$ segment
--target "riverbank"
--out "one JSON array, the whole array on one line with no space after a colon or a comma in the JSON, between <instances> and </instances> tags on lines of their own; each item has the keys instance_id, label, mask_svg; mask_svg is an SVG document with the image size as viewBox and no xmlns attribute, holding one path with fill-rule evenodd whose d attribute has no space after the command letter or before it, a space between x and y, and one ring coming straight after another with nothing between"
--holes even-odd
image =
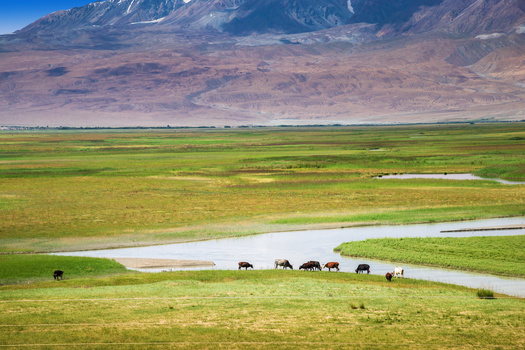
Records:
<instances>
[{"instance_id":1,"label":"riverbank","mask_svg":"<svg viewBox=\"0 0 525 350\"><path fill-rule=\"evenodd\" d=\"M307 222L302 222L302 217L297 223L292 220L282 220L265 223L242 220L235 222L224 222L176 228L149 230L106 237L60 237L53 239L36 237L31 239L15 238L4 240L0 239L0 255L21 254L50 254L71 252L136 248L202 242L218 239L226 239L250 237L272 233L280 233L375 227L387 226L404 227L411 225L467 223L483 220L501 220L519 218L524 215L487 215L468 217L464 210L454 210L455 215L453 219L440 216L440 210L431 211L425 210L422 216L419 210L409 211L412 213L411 220L404 222L397 222L393 219L397 216L408 216L407 211L387 211L379 209L369 214L358 214L353 218L340 218L355 221L340 221L338 216L333 218L334 222L323 222L328 216L322 216L320 222L315 221L320 218L313 214ZM524 228L525 224L502 225L486 226L479 229L473 228L462 228L458 231L444 230L440 232L455 232L486 231L495 226L499 230L515 230ZM448 208L445 212L452 212L452 208Z\"/></svg>"},{"instance_id":2,"label":"riverbank","mask_svg":"<svg viewBox=\"0 0 525 350\"><path fill-rule=\"evenodd\" d=\"M510 225L496 226L488 227L470 228L466 228L455 230L445 230L439 231L443 233L462 232L469 232L490 231L511 230L516 230L525 229L525 225L521 224L517 224L519 225Z\"/></svg>"}]
</instances>

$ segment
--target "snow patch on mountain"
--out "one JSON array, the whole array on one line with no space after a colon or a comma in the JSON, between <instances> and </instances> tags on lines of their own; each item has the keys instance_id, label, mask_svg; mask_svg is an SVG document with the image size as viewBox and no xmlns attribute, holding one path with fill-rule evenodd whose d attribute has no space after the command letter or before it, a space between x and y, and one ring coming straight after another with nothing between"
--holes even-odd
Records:
<instances>
[{"instance_id":1,"label":"snow patch on mountain","mask_svg":"<svg viewBox=\"0 0 525 350\"><path fill-rule=\"evenodd\" d=\"M135 2L135 0L132 0L125 14L127 14L131 13L131 9L133 5Z\"/></svg>"},{"instance_id":2,"label":"snow patch on mountain","mask_svg":"<svg viewBox=\"0 0 525 350\"><path fill-rule=\"evenodd\" d=\"M495 39L500 37L504 35L503 33L494 33L490 34L484 34L476 36L475 38L481 40L486 40Z\"/></svg>"},{"instance_id":3,"label":"snow patch on mountain","mask_svg":"<svg viewBox=\"0 0 525 350\"><path fill-rule=\"evenodd\" d=\"M348 10L353 14L355 14L354 10L351 3L351 0L348 0L347 3Z\"/></svg>"},{"instance_id":4,"label":"snow patch on mountain","mask_svg":"<svg viewBox=\"0 0 525 350\"><path fill-rule=\"evenodd\" d=\"M166 17L163 17L158 19L147 21L136 22L130 23L131 25L140 24L153 24L162 22Z\"/></svg>"}]
</instances>

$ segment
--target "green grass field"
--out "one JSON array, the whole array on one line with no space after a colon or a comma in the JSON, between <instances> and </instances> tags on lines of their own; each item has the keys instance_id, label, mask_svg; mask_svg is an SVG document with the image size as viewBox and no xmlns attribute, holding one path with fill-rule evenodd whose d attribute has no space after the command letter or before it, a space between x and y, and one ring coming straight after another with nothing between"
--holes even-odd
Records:
<instances>
[{"instance_id":1,"label":"green grass field","mask_svg":"<svg viewBox=\"0 0 525 350\"><path fill-rule=\"evenodd\" d=\"M340 245L335 250L345 256L363 257L422 265L426 265L465 270L520 277L525 277L525 236L519 235L517 236L480 237L448 238L400 238L368 239L363 241L347 242Z\"/></svg>"},{"instance_id":2,"label":"green grass field","mask_svg":"<svg viewBox=\"0 0 525 350\"><path fill-rule=\"evenodd\" d=\"M11 253L48 252L155 244L291 230L377 224L399 224L525 215L525 185L502 185L494 181L412 180L376 180L377 175L400 173L472 173L482 176L525 181L525 123L501 123L497 124L370 127L197 130L82 130L0 132L0 253L0 294L0 347L50 349L72 348L87 349L405 349L524 349L525 307L523 300L495 294L495 299L479 299L485 292L451 285L408 279L387 282L382 276L330 272L280 271L198 271L143 273L128 271L113 260ZM514 259L498 252L509 248L492 241L477 253L514 264ZM64 280L53 281L52 270L64 269ZM522 241L513 244L510 253L518 249Z\"/></svg>"},{"instance_id":3,"label":"green grass field","mask_svg":"<svg viewBox=\"0 0 525 350\"><path fill-rule=\"evenodd\" d=\"M115 348L136 349L180 348L185 349L428 349L521 349L525 344L525 304L522 300L495 295L496 299L479 299L475 291L462 287L402 278L388 283L382 276L341 273L269 270L264 271L205 271L157 273L153 274L135 273L110 277L77 278L0 287L0 344L9 347L48 349L64 348L101 349Z\"/></svg>"},{"instance_id":4,"label":"green grass field","mask_svg":"<svg viewBox=\"0 0 525 350\"><path fill-rule=\"evenodd\" d=\"M0 132L0 251L5 252L45 252L116 247L186 241L276 231L372 224L399 224L525 215L525 185L501 185L493 181L413 180L375 180L376 175L399 173L471 173L513 180L525 180L525 123L501 123L497 124L369 127L195 130L116 130Z\"/></svg>"},{"instance_id":5,"label":"green grass field","mask_svg":"<svg viewBox=\"0 0 525 350\"><path fill-rule=\"evenodd\" d=\"M54 277L52 275L55 270L62 270L66 272L63 278L72 279L106 276L110 275L131 273L125 267L113 260L82 257L58 256L34 254L14 254L10 255L0 255L0 286L14 284L30 284L42 281L47 281Z\"/></svg>"}]
</instances>

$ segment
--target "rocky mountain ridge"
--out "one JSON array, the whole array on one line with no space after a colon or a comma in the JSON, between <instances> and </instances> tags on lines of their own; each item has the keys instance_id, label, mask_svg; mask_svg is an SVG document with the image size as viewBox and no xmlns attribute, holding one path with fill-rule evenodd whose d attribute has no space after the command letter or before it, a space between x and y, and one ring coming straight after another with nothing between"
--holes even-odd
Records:
<instances>
[{"instance_id":1,"label":"rocky mountain ridge","mask_svg":"<svg viewBox=\"0 0 525 350\"><path fill-rule=\"evenodd\" d=\"M48 15L13 35L0 36L0 125L101 126L150 126L351 124L513 120L525 120L525 6L521 0L403 0L395 2L382 0L191 0L108 0Z\"/></svg>"},{"instance_id":2,"label":"rocky mountain ridge","mask_svg":"<svg viewBox=\"0 0 525 350\"><path fill-rule=\"evenodd\" d=\"M274 33L284 34L310 32L356 23L376 24L379 30L393 34L424 32L440 29L455 33L481 34L497 31L508 32L513 30L522 23L525 4L522 0L330 0L106 0L92 3L85 6L57 12L48 15L23 28L19 33L34 33L86 29L97 27L135 25L139 24L165 26L190 27L194 30L211 29L227 32L234 35L244 35Z\"/></svg>"}]
</instances>

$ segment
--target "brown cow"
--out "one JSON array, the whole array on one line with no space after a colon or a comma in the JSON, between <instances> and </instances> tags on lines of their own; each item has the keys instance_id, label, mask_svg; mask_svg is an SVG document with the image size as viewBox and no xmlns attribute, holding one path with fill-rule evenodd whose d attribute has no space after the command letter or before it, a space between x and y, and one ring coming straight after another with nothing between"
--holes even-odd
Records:
<instances>
[{"instance_id":1,"label":"brown cow","mask_svg":"<svg viewBox=\"0 0 525 350\"><path fill-rule=\"evenodd\" d=\"M311 271L314 270L315 266L315 264L313 262L309 261L309 262L302 264L299 268L300 271L302 269Z\"/></svg>"},{"instance_id":2,"label":"brown cow","mask_svg":"<svg viewBox=\"0 0 525 350\"><path fill-rule=\"evenodd\" d=\"M385 276L388 281L390 282L393 276L393 274L389 272L387 272Z\"/></svg>"},{"instance_id":3,"label":"brown cow","mask_svg":"<svg viewBox=\"0 0 525 350\"><path fill-rule=\"evenodd\" d=\"M245 268L247 271L247 268L252 268L253 270L253 265L247 262L240 262L238 263L239 269L238 267L239 271L241 268Z\"/></svg>"},{"instance_id":4,"label":"brown cow","mask_svg":"<svg viewBox=\"0 0 525 350\"><path fill-rule=\"evenodd\" d=\"M323 269L326 268L328 268L330 272L332 268L338 269L336 270L339 271L339 263L337 262L329 262L323 265Z\"/></svg>"}]
</instances>

